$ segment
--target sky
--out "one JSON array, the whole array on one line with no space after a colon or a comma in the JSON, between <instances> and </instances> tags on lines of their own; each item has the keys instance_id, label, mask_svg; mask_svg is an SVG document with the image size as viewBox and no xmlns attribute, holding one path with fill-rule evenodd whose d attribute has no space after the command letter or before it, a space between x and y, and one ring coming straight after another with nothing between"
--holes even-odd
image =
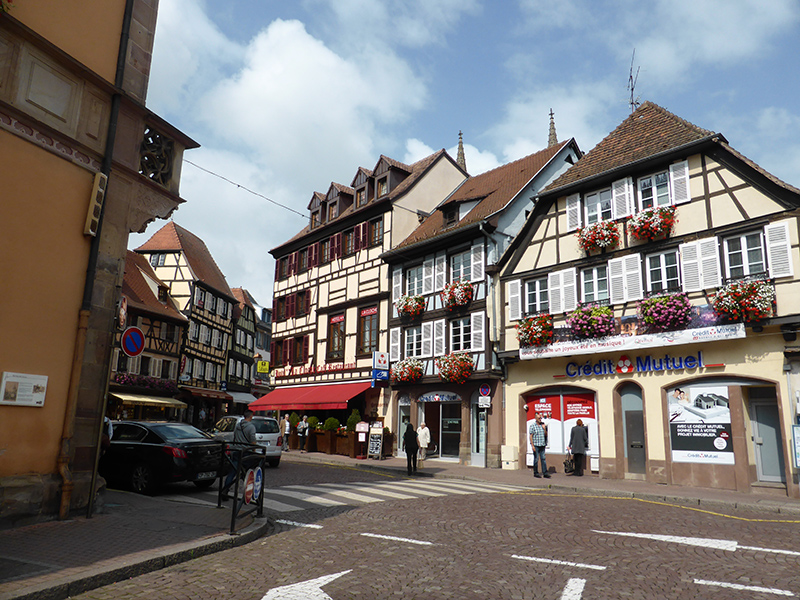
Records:
<instances>
[{"instance_id":1,"label":"sky","mask_svg":"<svg viewBox=\"0 0 800 600\"><path fill-rule=\"evenodd\" d=\"M325 193L333 181L349 186L359 167L373 168L382 154L408 164L444 147L455 159L459 132L463 132L467 169L472 176L545 148L552 108L559 140L574 137L583 152L588 152L630 114L629 74L636 76L633 99L653 102L696 125L723 134L732 147L788 183L800 188L800 3L796 0L407 0L160 0L147 101L148 107L202 145L185 153L180 190L184 202L171 219L204 240L231 287L245 287L262 306L271 306L274 260L269 253L308 224L308 204L314 191ZM160 219L129 239L135 249L166 223Z\"/></svg>"}]
</instances>

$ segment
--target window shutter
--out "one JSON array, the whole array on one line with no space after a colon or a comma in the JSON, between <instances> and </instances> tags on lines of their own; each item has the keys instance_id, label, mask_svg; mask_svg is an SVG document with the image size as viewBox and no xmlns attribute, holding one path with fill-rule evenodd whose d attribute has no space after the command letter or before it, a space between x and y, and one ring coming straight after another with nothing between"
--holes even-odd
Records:
<instances>
[{"instance_id":1,"label":"window shutter","mask_svg":"<svg viewBox=\"0 0 800 600\"><path fill-rule=\"evenodd\" d=\"M629 177L613 182L612 187L612 218L616 219L628 216L633 213L633 180Z\"/></svg>"},{"instance_id":2,"label":"window shutter","mask_svg":"<svg viewBox=\"0 0 800 600\"><path fill-rule=\"evenodd\" d=\"M130 359L129 362L129 373L134 374L140 374L141 359L141 355Z\"/></svg>"},{"instance_id":3,"label":"window shutter","mask_svg":"<svg viewBox=\"0 0 800 600\"><path fill-rule=\"evenodd\" d=\"M421 357L431 357L433 348L433 322L429 321L421 323Z\"/></svg>"},{"instance_id":4,"label":"window shutter","mask_svg":"<svg viewBox=\"0 0 800 600\"><path fill-rule=\"evenodd\" d=\"M120 353L120 349L116 348L118 349L114 349L113 353L112 366L113 364L112 370L114 371L118 371L119 359Z\"/></svg>"},{"instance_id":5,"label":"window shutter","mask_svg":"<svg viewBox=\"0 0 800 600\"><path fill-rule=\"evenodd\" d=\"M354 241L354 251L357 251L361 249L363 244L362 235L362 231L361 224L359 224L354 227L353 233Z\"/></svg>"},{"instance_id":6,"label":"window shutter","mask_svg":"<svg viewBox=\"0 0 800 600\"><path fill-rule=\"evenodd\" d=\"M679 204L688 202L691 200L689 184L689 178L688 161L684 161L670 165L670 182L672 194L672 199L674 204Z\"/></svg>"},{"instance_id":7,"label":"window shutter","mask_svg":"<svg viewBox=\"0 0 800 600\"><path fill-rule=\"evenodd\" d=\"M703 289L718 287L721 285L721 270L718 246L718 241L716 237L699 240L698 242L701 268L700 267L702 285Z\"/></svg>"},{"instance_id":8,"label":"window shutter","mask_svg":"<svg viewBox=\"0 0 800 600\"><path fill-rule=\"evenodd\" d=\"M389 356L390 362L395 362L400 360L401 338L401 330L398 326L397 328L391 328L389 332L390 341Z\"/></svg>"},{"instance_id":9,"label":"window shutter","mask_svg":"<svg viewBox=\"0 0 800 600\"><path fill-rule=\"evenodd\" d=\"M290 276L296 273L296 265L297 253L293 253L288 256L288 261L287 272Z\"/></svg>"},{"instance_id":10,"label":"window shutter","mask_svg":"<svg viewBox=\"0 0 800 600\"><path fill-rule=\"evenodd\" d=\"M207 331L207 326L203 324L201 325L200 326L200 337L199 341L205 344L206 343Z\"/></svg>"},{"instance_id":11,"label":"window shutter","mask_svg":"<svg viewBox=\"0 0 800 600\"><path fill-rule=\"evenodd\" d=\"M302 351L303 355L303 361L304 363L308 361L309 355L309 345L310 337L311 336L307 335L303 337L303 347Z\"/></svg>"},{"instance_id":12,"label":"window shutter","mask_svg":"<svg viewBox=\"0 0 800 600\"><path fill-rule=\"evenodd\" d=\"M447 281L447 257L446 253L440 253L435 256L434 275L434 291L442 291Z\"/></svg>"},{"instance_id":13,"label":"window shutter","mask_svg":"<svg viewBox=\"0 0 800 600\"><path fill-rule=\"evenodd\" d=\"M309 246L309 251L308 257L309 267L314 267L318 266L319 260L319 241Z\"/></svg>"},{"instance_id":14,"label":"window shutter","mask_svg":"<svg viewBox=\"0 0 800 600\"><path fill-rule=\"evenodd\" d=\"M698 242L683 243L679 247L682 279L683 283L683 291L688 292L699 291L703 289L700 267L699 246Z\"/></svg>"},{"instance_id":15,"label":"window shutter","mask_svg":"<svg viewBox=\"0 0 800 600\"><path fill-rule=\"evenodd\" d=\"M362 241L362 248L369 248L371 244L369 233L369 222L365 222L360 225L362 231L361 235Z\"/></svg>"},{"instance_id":16,"label":"window shutter","mask_svg":"<svg viewBox=\"0 0 800 600\"><path fill-rule=\"evenodd\" d=\"M199 359L193 359L193 374L194 378L199 379L200 377L201 371L200 367L201 363Z\"/></svg>"},{"instance_id":17,"label":"window shutter","mask_svg":"<svg viewBox=\"0 0 800 600\"><path fill-rule=\"evenodd\" d=\"M403 288L403 272L402 267L398 266L393 268L392 273L392 299L394 303L402 296Z\"/></svg>"},{"instance_id":18,"label":"window shutter","mask_svg":"<svg viewBox=\"0 0 800 600\"><path fill-rule=\"evenodd\" d=\"M228 346L229 334L224 334L223 344L223 348L226 348L227 350Z\"/></svg>"},{"instance_id":19,"label":"window shutter","mask_svg":"<svg viewBox=\"0 0 800 600\"><path fill-rule=\"evenodd\" d=\"M178 363L177 361L170 361L169 372L169 377L172 381L177 379L177 375Z\"/></svg>"},{"instance_id":20,"label":"window shutter","mask_svg":"<svg viewBox=\"0 0 800 600\"><path fill-rule=\"evenodd\" d=\"M212 329L212 345L215 347L219 347L220 339L220 333L218 330L214 329L213 331Z\"/></svg>"},{"instance_id":21,"label":"window shutter","mask_svg":"<svg viewBox=\"0 0 800 600\"><path fill-rule=\"evenodd\" d=\"M333 235L331 239L331 252L332 258L340 258L342 255L342 232Z\"/></svg>"},{"instance_id":22,"label":"window shutter","mask_svg":"<svg viewBox=\"0 0 800 600\"><path fill-rule=\"evenodd\" d=\"M150 376L160 378L161 375L162 359L151 359L150 364Z\"/></svg>"},{"instance_id":23,"label":"window shutter","mask_svg":"<svg viewBox=\"0 0 800 600\"><path fill-rule=\"evenodd\" d=\"M613 259L608 262L610 295L610 300L612 304L619 304L625 302L625 275L623 263L625 257L621 258Z\"/></svg>"},{"instance_id":24,"label":"window shutter","mask_svg":"<svg viewBox=\"0 0 800 600\"><path fill-rule=\"evenodd\" d=\"M551 314L556 314L564 312L563 306L562 283L562 272L548 273L548 282L549 304Z\"/></svg>"},{"instance_id":25,"label":"window shutter","mask_svg":"<svg viewBox=\"0 0 800 600\"><path fill-rule=\"evenodd\" d=\"M572 231L581 226L582 222L581 216L580 197L579 193L568 195L566 201L567 223L567 232Z\"/></svg>"},{"instance_id":26,"label":"window shutter","mask_svg":"<svg viewBox=\"0 0 800 600\"><path fill-rule=\"evenodd\" d=\"M639 254L633 254L623 257L623 263L625 274L625 289L626 301L632 301L641 300L643 296L642 274L641 267L642 262Z\"/></svg>"},{"instance_id":27,"label":"window shutter","mask_svg":"<svg viewBox=\"0 0 800 600\"><path fill-rule=\"evenodd\" d=\"M471 250L471 275L470 282L479 282L483 281L485 277L484 260L484 254L485 256L483 240L482 240L473 244Z\"/></svg>"},{"instance_id":28,"label":"window shutter","mask_svg":"<svg viewBox=\"0 0 800 600\"><path fill-rule=\"evenodd\" d=\"M431 294L434 290L434 259L426 259L423 263L422 290L422 294Z\"/></svg>"},{"instance_id":29,"label":"window shutter","mask_svg":"<svg viewBox=\"0 0 800 600\"><path fill-rule=\"evenodd\" d=\"M162 321L160 322L159 331L159 339L164 340L166 339L166 332L167 326L166 322Z\"/></svg>"},{"instance_id":30,"label":"window shutter","mask_svg":"<svg viewBox=\"0 0 800 600\"><path fill-rule=\"evenodd\" d=\"M482 312L470 314L471 328L471 336L470 349L473 351L484 351L485 347L485 313Z\"/></svg>"},{"instance_id":31,"label":"window shutter","mask_svg":"<svg viewBox=\"0 0 800 600\"><path fill-rule=\"evenodd\" d=\"M444 319L433 322L433 340L434 356L437 357L444 355L446 352L446 320Z\"/></svg>"},{"instance_id":32,"label":"window shutter","mask_svg":"<svg viewBox=\"0 0 800 600\"><path fill-rule=\"evenodd\" d=\"M568 312L574 310L577 306L577 270L574 268L561 271L563 312Z\"/></svg>"},{"instance_id":33,"label":"window shutter","mask_svg":"<svg viewBox=\"0 0 800 600\"><path fill-rule=\"evenodd\" d=\"M280 278L280 259L276 259L275 262L275 268L274 281L278 281Z\"/></svg>"},{"instance_id":34,"label":"window shutter","mask_svg":"<svg viewBox=\"0 0 800 600\"><path fill-rule=\"evenodd\" d=\"M296 301L297 297L296 294L292 294L287 297L286 306L286 317L291 318L295 317L296 311Z\"/></svg>"},{"instance_id":35,"label":"window shutter","mask_svg":"<svg viewBox=\"0 0 800 600\"><path fill-rule=\"evenodd\" d=\"M284 340L284 360L285 364L292 364L293 360L293 338L288 338Z\"/></svg>"},{"instance_id":36,"label":"window shutter","mask_svg":"<svg viewBox=\"0 0 800 600\"><path fill-rule=\"evenodd\" d=\"M202 306L203 302L203 292L199 287L195 287L194 301L195 305L200 306Z\"/></svg>"},{"instance_id":37,"label":"window shutter","mask_svg":"<svg viewBox=\"0 0 800 600\"><path fill-rule=\"evenodd\" d=\"M765 233L769 271L771 278L793 276L793 271L788 222L784 221L777 223L772 223L765 226Z\"/></svg>"},{"instance_id":38,"label":"window shutter","mask_svg":"<svg viewBox=\"0 0 800 600\"><path fill-rule=\"evenodd\" d=\"M508 282L507 286L508 298L509 321L514 321L522 319L522 299L521 290L522 284L521 280L514 280Z\"/></svg>"}]
</instances>

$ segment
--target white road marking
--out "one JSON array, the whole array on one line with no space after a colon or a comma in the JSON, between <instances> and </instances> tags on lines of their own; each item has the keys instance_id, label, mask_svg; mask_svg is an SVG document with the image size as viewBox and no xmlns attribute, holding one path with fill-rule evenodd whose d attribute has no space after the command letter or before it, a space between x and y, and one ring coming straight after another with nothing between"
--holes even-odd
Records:
<instances>
[{"instance_id":1,"label":"white road marking","mask_svg":"<svg viewBox=\"0 0 800 600\"><path fill-rule=\"evenodd\" d=\"M735 541L689 537L684 537L667 535L647 534L624 532L616 532L593 530L595 533L647 539L709 548L732 551L736 550L739 544Z\"/></svg>"},{"instance_id":2,"label":"white road marking","mask_svg":"<svg viewBox=\"0 0 800 600\"><path fill-rule=\"evenodd\" d=\"M417 481L412 482L404 482L404 486L411 490L420 489L442 492L446 495L447 494L469 495L476 492L473 492L451 487L443 483L436 482L438 483L417 482Z\"/></svg>"},{"instance_id":3,"label":"white road marking","mask_svg":"<svg viewBox=\"0 0 800 600\"><path fill-rule=\"evenodd\" d=\"M362 536L383 539L402 542L419 545L433 545L433 543L431 542L417 540L406 538L376 534L366 533L361 533Z\"/></svg>"},{"instance_id":4,"label":"white road marking","mask_svg":"<svg viewBox=\"0 0 800 600\"><path fill-rule=\"evenodd\" d=\"M263 508L273 510L277 512L291 512L295 511L302 510L301 508L293 505L290 505L265 497L263 503Z\"/></svg>"},{"instance_id":5,"label":"white road marking","mask_svg":"<svg viewBox=\"0 0 800 600\"><path fill-rule=\"evenodd\" d=\"M347 504L335 500L301 492L282 488L274 488L269 490L269 495L276 494L314 504L328 506L344 506Z\"/></svg>"},{"instance_id":6,"label":"white road marking","mask_svg":"<svg viewBox=\"0 0 800 600\"><path fill-rule=\"evenodd\" d=\"M777 595L794 597L796 595L790 591L773 588L769 588L757 586L748 586L739 584L702 580L695 579L693 583L700 585L714 586L739 590L767 593Z\"/></svg>"},{"instance_id":7,"label":"white road marking","mask_svg":"<svg viewBox=\"0 0 800 600\"><path fill-rule=\"evenodd\" d=\"M586 580L578 578L570 578L561 595L561 600L579 600L581 599Z\"/></svg>"},{"instance_id":8,"label":"white road marking","mask_svg":"<svg viewBox=\"0 0 800 600\"><path fill-rule=\"evenodd\" d=\"M321 587L350 572L352 570L348 570L339 573L323 576L315 579L275 588L270 590L263 596L262 600L331 600L330 596L322 591Z\"/></svg>"},{"instance_id":9,"label":"white road marking","mask_svg":"<svg viewBox=\"0 0 800 600\"><path fill-rule=\"evenodd\" d=\"M796 556L800 556L800 552L796 551L777 549L772 549L740 545L737 549L746 550L763 552L772 553L776 553Z\"/></svg>"},{"instance_id":10,"label":"white road marking","mask_svg":"<svg viewBox=\"0 0 800 600\"><path fill-rule=\"evenodd\" d=\"M540 562L544 563L584 568L595 570L606 570L606 566L595 565L565 561L535 557L530 557L518 555L512 555L513 558L535 562Z\"/></svg>"},{"instance_id":11,"label":"white road marking","mask_svg":"<svg viewBox=\"0 0 800 600\"><path fill-rule=\"evenodd\" d=\"M320 492L324 492L325 495L331 495L362 503L369 503L382 501L378 499L349 492L331 489L327 489L318 487L293 485L292 488L297 489Z\"/></svg>"},{"instance_id":12,"label":"white road marking","mask_svg":"<svg viewBox=\"0 0 800 600\"><path fill-rule=\"evenodd\" d=\"M316 529L321 529L324 527L320 525L305 523L287 520L279 519L275 522L279 523L297 527L311 528Z\"/></svg>"},{"instance_id":13,"label":"white road marking","mask_svg":"<svg viewBox=\"0 0 800 600\"><path fill-rule=\"evenodd\" d=\"M360 489L367 493L390 498L395 499L415 499L419 497L415 496L391 491L390 490L382 489L377 486L361 486L357 489Z\"/></svg>"},{"instance_id":14,"label":"white road marking","mask_svg":"<svg viewBox=\"0 0 800 600\"><path fill-rule=\"evenodd\" d=\"M440 497L446 495L445 493L413 488L404 484L400 482L390 482L386 483L377 484L381 487L403 489L407 491L413 491L414 494L423 495L421 496Z\"/></svg>"}]
</instances>

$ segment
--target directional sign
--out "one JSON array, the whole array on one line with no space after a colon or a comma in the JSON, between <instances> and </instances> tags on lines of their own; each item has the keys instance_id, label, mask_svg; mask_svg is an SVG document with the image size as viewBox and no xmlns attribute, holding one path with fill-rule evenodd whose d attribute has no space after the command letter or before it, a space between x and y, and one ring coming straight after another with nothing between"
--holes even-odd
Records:
<instances>
[{"instance_id":1,"label":"directional sign","mask_svg":"<svg viewBox=\"0 0 800 600\"><path fill-rule=\"evenodd\" d=\"M245 482L244 500L246 504L250 504L253 499L255 484L255 475L253 469L249 469L246 475Z\"/></svg>"},{"instance_id":2,"label":"directional sign","mask_svg":"<svg viewBox=\"0 0 800 600\"><path fill-rule=\"evenodd\" d=\"M300 598L307 600L332 600L330 596L320 589L327 584L350 572L352 570L347 570L342 572L324 576L314 579L285 586L274 588L268 591L262 600L294 600Z\"/></svg>"},{"instance_id":3,"label":"directional sign","mask_svg":"<svg viewBox=\"0 0 800 600\"><path fill-rule=\"evenodd\" d=\"M254 486L253 495L253 500L258 500L262 489L263 479L263 473L261 467L257 467L255 470Z\"/></svg>"},{"instance_id":4,"label":"directional sign","mask_svg":"<svg viewBox=\"0 0 800 600\"><path fill-rule=\"evenodd\" d=\"M141 329L137 327L129 327L122 333L121 344L122 351L128 356L133 357L139 356L143 352L145 345L145 336Z\"/></svg>"}]
</instances>

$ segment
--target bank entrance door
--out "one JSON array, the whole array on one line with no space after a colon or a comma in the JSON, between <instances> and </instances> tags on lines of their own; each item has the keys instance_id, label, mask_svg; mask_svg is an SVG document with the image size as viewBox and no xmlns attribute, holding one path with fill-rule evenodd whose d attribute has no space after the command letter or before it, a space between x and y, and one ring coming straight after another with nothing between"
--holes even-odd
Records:
<instances>
[{"instance_id":1,"label":"bank entrance door","mask_svg":"<svg viewBox=\"0 0 800 600\"><path fill-rule=\"evenodd\" d=\"M777 403L777 399L774 401L752 400L752 393L750 403L753 437L758 480L766 482L785 482L785 477L783 453L783 447Z\"/></svg>"},{"instance_id":2,"label":"bank entrance door","mask_svg":"<svg viewBox=\"0 0 800 600\"><path fill-rule=\"evenodd\" d=\"M634 474L646 474L646 452L644 435L643 402L640 388L633 384L627 384L621 388L620 392L624 434L624 449L627 462L627 472Z\"/></svg>"},{"instance_id":3,"label":"bank entrance door","mask_svg":"<svg viewBox=\"0 0 800 600\"><path fill-rule=\"evenodd\" d=\"M435 451L427 453L429 457L441 457L458 458L461 433L461 402L423 402L424 420L431 433L431 440L435 447Z\"/></svg>"},{"instance_id":4,"label":"bank entrance door","mask_svg":"<svg viewBox=\"0 0 800 600\"><path fill-rule=\"evenodd\" d=\"M398 457L402 458L406 458L406 454L403 448L403 434L405 433L407 425L410 421L411 403L409 396L401 396L399 399L398 416L397 453Z\"/></svg>"},{"instance_id":5,"label":"bank entrance door","mask_svg":"<svg viewBox=\"0 0 800 600\"><path fill-rule=\"evenodd\" d=\"M478 403L472 405L471 416L472 416L471 431L471 466L486 467L486 448L487 426L487 408L479 408Z\"/></svg>"}]
</instances>

